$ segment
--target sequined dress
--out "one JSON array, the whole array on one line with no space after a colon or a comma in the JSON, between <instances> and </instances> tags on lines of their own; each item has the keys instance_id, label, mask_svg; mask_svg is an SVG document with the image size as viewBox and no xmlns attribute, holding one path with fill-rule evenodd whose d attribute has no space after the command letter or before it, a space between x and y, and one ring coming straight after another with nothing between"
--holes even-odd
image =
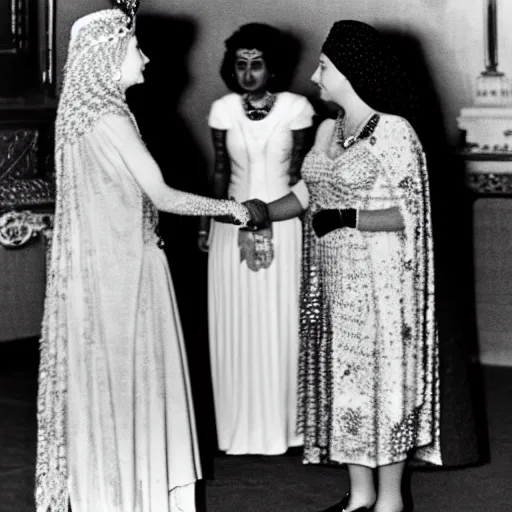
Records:
<instances>
[{"instance_id":1,"label":"sequined dress","mask_svg":"<svg viewBox=\"0 0 512 512\"><path fill-rule=\"evenodd\" d=\"M246 262L241 262L237 229L230 225L213 222L210 241L208 283L209 337L217 429L219 448L230 454L282 454L291 446L302 445L302 438L295 433L298 347L298 311L301 244L301 226L298 218L273 224L274 260L268 269L255 272L249 269ZM226 142L232 170L228 193L239 201L256 198L266 201L274 200L290 192L289 170L292 147L292 131L311 127L314 111L305 97L287 92L278 93L273 109L263 120L251 120L245 115L240 94L228 94L213 103L208 124L213 128L227 131Z\"/></svg>"},{"instance_id":2,"label":"sequined dress","mask_svg":"<svg viewBox=\"0 0 512 512\"><path fill-rule=\"evenodd\" d=\"M301 299L301 339L299 385L299 426L305 437L305 463L348 463L374 467L404 460L411 451L417 458L436 464L441 464L439 449L439 402L437 337L435 328L431 225L425 159L417 137L408 123L400 117L382 115L373 133L334 158L314 148L304 160L303 175L310 194L309 208L305 221L303 277ZM347 228L335 230L318 239L310 228L311 216L316 210L333 208L382 209L398 206L405 223L405 231L369 233Z\"/></svg>"}]
</instances>

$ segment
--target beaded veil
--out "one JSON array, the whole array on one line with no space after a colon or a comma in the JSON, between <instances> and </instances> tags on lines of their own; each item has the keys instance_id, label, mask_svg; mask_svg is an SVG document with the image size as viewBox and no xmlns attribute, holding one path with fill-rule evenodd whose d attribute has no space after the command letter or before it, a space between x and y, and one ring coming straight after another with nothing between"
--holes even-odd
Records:
<instances>
[{"instance_id":1,"label":"beaded veil","mask_svg":"<svg viewBox=\"0 0 512 512\"><path fill-rule=\"evenodd\" d=\"M72 28L67 60L64 71L64 83L59 103L56 124L56 152L60 150L65 143L72 143L81 135L90 130L98 119L108 113L117 113L129 115L129 110L125 100L125 96L119 85L120 69L130 39L134 32L134 26L129 17L119 9L108 9L93 13L76 21Z\"/></svg>"},{"instance_id":2,"label":"beaded veil","mask_svg":"<svg viewBox=\"0 0 512 512\"><path fill-rule=\"evenodd\" d=\"M141 280L146 246L157 246L155 230L157 219L156 207L135 178L133 169L157 166L141 140L136 123L126 103L121 83L121 69L134 29L134 2L129 1L125 10L113 9L96 12L78 20L72 29L63 87L57 114L55 154L57 196L40 347L38 406L38 437L36 479L36 512L67 512L71 496L76 507L89 510L87 503L90 495L82 487L91 482L109 487L97 495L109 502L102 510L134 510L131 504L135 498L122 474L130 464L119 461L121 451L106 449L114 446L117 434L130 442L135 438L120 428L134 426L134 409L125 405L132 403L133 379L127 378L124 369L133 367L138 315L144 307ZM169 188L164 197L166 211L186 215L232 215L242 223L248 222L248 209L234 201L214 200ZM108 350L118 354L115 364L110 364L104 354ZM115 394L121 389L126 402L120 403ZM95 471L87 469L93 463Z\"/></svg>"},{"instance_id":3,"label":"beaded veil","mask_svg":"<svg viewBox=\"0 0 512 512\"><path fill-rule=\"evenodd\" d=\"M82 281L73 283L75 294L81 285L85 290L95 265L90 263L94 249L90 242L90 231L80 229L84 225L79 216L84 213L83 184L89 177L78 171L75 163L81 161L79 140L93 129L96 122L105 115L111 113L130 114L116 76L120 69L130 38L134 32L133 18L118 8L99 11L77 20L72 28L67 61L64 72L64 82L57 113L55 155L57 194L53 240L48 272L44 314L40 344L40 360L38 402L38 437L35 498L37 512L68 512L69 491L68 486L68 456L66 447L68 372L67 357L69 340L74 328L82 333L89 329L86 321L78 326L70 325L66 312L73 300L67 291L77 271L72 259L81 258L72 248L73 236L84 236L89 244L86 248L84 262L89 258L89 267L82 266L78 271Z\"/></svg>"}]
</instances>

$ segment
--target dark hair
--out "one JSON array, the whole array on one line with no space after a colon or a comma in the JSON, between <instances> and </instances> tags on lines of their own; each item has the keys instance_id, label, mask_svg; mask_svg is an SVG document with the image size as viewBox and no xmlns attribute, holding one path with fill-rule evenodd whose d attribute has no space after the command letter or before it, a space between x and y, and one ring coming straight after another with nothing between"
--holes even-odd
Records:
<instances>
[{"instance_id":1,"label":"dark hair","mask_svg":"<svg viewBox=\"0 0 512 512\"><path fill-rule=\"evenodd\" d=\"M220 74L227 87L234 92L240 93L244 91L239 85L234 71L235 69L236 51L242 48L256 49L262 52L264 60L270 75L268 90L272 92L278 92L286 90L291 82L297 50L294 46L291 37L269 25L261 23L250 23L242 26L225 41L225 51L220 70Z\"/></svg>"}]
</instances>

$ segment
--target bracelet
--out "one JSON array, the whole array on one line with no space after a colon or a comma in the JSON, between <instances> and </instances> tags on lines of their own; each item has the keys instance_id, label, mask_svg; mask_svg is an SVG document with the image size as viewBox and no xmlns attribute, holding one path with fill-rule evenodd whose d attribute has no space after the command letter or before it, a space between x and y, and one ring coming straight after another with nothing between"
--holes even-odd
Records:
<instances>
[{"instance_id":1,"label":"bracelet","mask_svg":"<svg viewBox=\"0 0 512 512\"><path fill-rule=\"evenodd\" d=\"M207 235L209 234L209 232L205 230L199 230L198 232L198 236Z\"/></svg>"}]
</instances>

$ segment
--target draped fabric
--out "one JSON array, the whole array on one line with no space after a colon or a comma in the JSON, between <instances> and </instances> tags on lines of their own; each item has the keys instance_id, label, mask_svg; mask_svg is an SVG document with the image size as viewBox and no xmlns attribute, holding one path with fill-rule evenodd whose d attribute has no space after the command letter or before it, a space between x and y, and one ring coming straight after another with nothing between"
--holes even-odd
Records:
<instances>
[{"instance_id":1,"label":"draped fabric","mask_svg":"<svg viewBox=\"0 0 512 512\"><path fill-rule=\"evenodd\" d=\"M72 244L72 232L76 237L77 215L84 216L77 204L81 198L78 183L79 177L70 166L74 164L69 151L64 149L64 145L72 143L81 135L92 128L94 122L108 111L122 112L127 110L119 88L112 80L112 72L121 66L123 49L127 47L129 32L124 29L127 18L119 10L109 9L92 14L79 20L73 25L65 71L64 83L57 114L55 150L56 180L57 191L52 249L47 279L45 306L40 344L41 358L39 378L38 413L38 459L36 471L36 502L39 510L67 511L67 480L68 472L66 446L67 360L68 326L66 309L70 303L68 286L71 271L77 274L83 270L73 266L72 256L75 252ZM70 297L81 292L85 285L77 283ZM95 69L102 71L103 78L98 83L93 75ZM84 279L91 269L84 268ZM96 61L97 67L92 65L91 57Z\"/></svg>"},{"instance_id":2,"label":"draped fabric","mask_svg":"<svg viewBox=\"0 0 512 512\"><path fill-rule=\"evenodd\" d=\"M138 152L144 165L155 165L145 149L116 78L132 31L126 29L127 17L118 10L102 10L80 20L74 24L56 124L56 170L57 192L53 239L48 275L40 350L36 484L36 507L38 512L67 512L70 503L74 512L137 512L195 510L193 483L201 476L183 340L171 278L165 257L157 245L155 207L143 193L128 166ZM195 211L198 204L176 191L176 210ZM124 141L119 141L118 131L126 127ZM126 143L131 145L129 157L124 157Z\"/></svg>"},{"instance_id":3,"label":"draped fabric","mask_svg":"<svg viewBox=\"0 0 512 512\"><path fill-rule=\"evenodd\" d=\"M38 510L67 511L67 494L69 489L74 511L144 511L168 509L169 492L179 486L186 486L200 477L194 422L182 336L168 268L154 232L155 210L121 160L118 145L114 144L106 117L93 131L59 153L58 172L62 175L64 169L74 169L63 182L67 185L59 193L42 341L38 412L39 425L37 483Z\"/></svg>"},{"instance_id":4,"label":"draped fabric","mask_svg":"<svg viewBox=\"0 0 512 512\"><path fill-rule=\"evenodd\" d=\"M301 294L301 341L299 365L299 431L304 433L305 463L350 463L374 467L404 460L412 450L417 459L436 464L442 463L439 448L439 371L437 335L434 317L434 291L433 254L428 185L425 160L420 143L408 122L398 116L382 115L373 134L369 139L363 139L334 159L314 148L304 160L303 175L310 194L309 207L304 224L303 264ZM311 229L311 217L317 210L332 208L383 209L398 205L405 224L404 232L363 232L347 228L333 231L319 240Z\"/></svg>"}]
</instances>

